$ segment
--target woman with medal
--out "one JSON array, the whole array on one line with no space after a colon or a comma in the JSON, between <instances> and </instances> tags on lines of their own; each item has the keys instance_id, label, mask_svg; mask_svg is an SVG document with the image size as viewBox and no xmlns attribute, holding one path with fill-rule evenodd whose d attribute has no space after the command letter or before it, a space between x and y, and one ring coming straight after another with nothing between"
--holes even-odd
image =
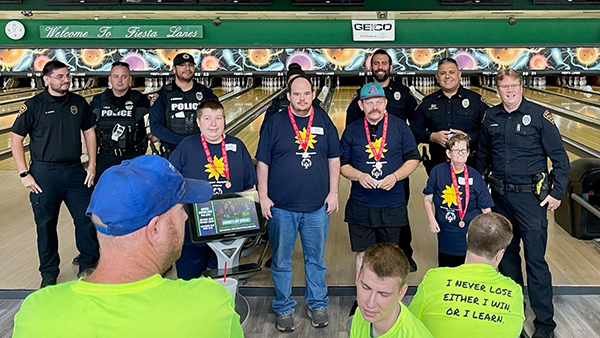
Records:
<instances>
[{"instance_id":1,"label":"woman with medal","mask_svg":"<svg viewBox=\"0 0 600 338\"><path fill-rule=\"evenodd\" d=\"M257 183L257 178L252 160L242 140L224 133L225 125L225 117L223 105L214 99L208 99L198 105L196 121L201 133L190 136L183 140L173 152L169 160L174 166L186 178L204 179L212 185L214 195L239 192L249 190L254 190ZM199 277L207 267L214 268L216 264L216 258L211 249L205 244L192 244L188 226L186 226L185 238L182 253L176 264L178 278L186 280Z\"/></svg>"},{"instance_id":2,"label":"woman with medal","mask_svg":"<svg viewBox=\"0 0 600 338\"><path fill-rule=\"evenodd\" d=\"M424 190L424 203L428 218L430 231L438 234L438 263L440 267L455 267L464 263L466 252L466 235L470 221L476 216L482 213L489 213L494 205L486 185L480 173L466 164L469 154L469 137L463 134L456 134L449 139L446 144L446 154L450 161L436 166L432 169Z\"/></svg>"}]
</instances>

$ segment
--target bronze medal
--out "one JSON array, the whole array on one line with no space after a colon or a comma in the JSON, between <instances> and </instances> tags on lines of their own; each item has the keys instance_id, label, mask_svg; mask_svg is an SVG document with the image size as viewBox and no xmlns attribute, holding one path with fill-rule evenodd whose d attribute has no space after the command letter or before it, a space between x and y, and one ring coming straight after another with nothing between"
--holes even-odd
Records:
<instances>
[{"instance_id":1,"label":"bronze medal","mask_svg":"<svg viewBox=\"0 0 600 338\"><path fill-rule=\"evenodd\" d=\"M465 226L465 222L461 220L459 223L459 227L462 228L466 227Z\"/></svg>"},{"instance_id":2,"label":"bronze medal","mask_svg":"<svg viewBox=\"0 0 600 338\"><path fill-rule=\"evenodd\" d=\"M228 189L230 189L232 185L230 181L228 181L225 183L225 187ZM464 227L464 224L463 225Z\"/></svg>"}]
</instances>

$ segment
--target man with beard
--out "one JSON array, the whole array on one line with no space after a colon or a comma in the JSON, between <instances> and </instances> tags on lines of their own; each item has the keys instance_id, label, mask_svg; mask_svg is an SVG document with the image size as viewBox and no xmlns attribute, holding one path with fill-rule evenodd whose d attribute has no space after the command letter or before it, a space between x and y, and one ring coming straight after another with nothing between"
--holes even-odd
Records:
<instances>
[{"instance_id":1,"label":"man with beard","mask_svg":"<svg viewBox=\"0 0 600 338\"><path fill-rule=\"evenodd\" d=\"M361 268L364 251L376 243L383 242L398 244L402 243L402 228L407 227L409 222L403 182L417 167L420 158L413 135L406 123L399 118L388 113L386 109L387 100L383 88L377 83L368 83L361 89L359 105L364 112L365 117L347 126L341 138L341 174L352 182L351 194L346 205L345 220L348 224L352 251L356 253L356 270Z\"/></svg>"},{"instance_id":2,"label":"man with beard","mask_svg":"<svg viewBox=\"0 0 600 338\"><path fill-rule=\"evenodd\" d=\"M203 180L185 179L163 158L153 155L144 155L108 169L94 191L87 213L91 217L98 232L101 254L97 269L88 277L40 290L27 297L15 318L14 337L84 337L92 335L98 337L244 337L230 292L217 282L205 277L189 281L165 279L161 276L180 255L184 236L184 226L187 216L182 203L203 203L212 197L212 186Z\"/></svg>"},{"instance_id":3,"label":"man with beard","mask_svg":"<svg viewBox=\"0 0 600 338\"><path fill-rule=\"evenodd\" d=\"M74 221L77 248L80 252L79 263L79 275L96 265L98 258L98 244L93 225L84 212L90 200L96 169L96 138L94 129L95 121L88 103L83 97L69 92L71 77L66 64L55 60L47 62L43 69L43 78L47 86L43 92L26 101L22 106L12 128L11 143L12 153L23 185L31 190L30 197L36 224L38 250L42 280L41 287L55 284L60 271L59 264L57 225L61 203L65 202ZM84 170L80 159L82 147L81 139L82 131L89 156L88 167ZM27 168L23 143L26 135L30 136L31 166Z\"/></svg>"},{"instance_id":4,"label":"man with beard","mask_svg":"<svg viewBox=\"0 0 600 338\"><path fill-rule=\"evenodd\" d=\"M97 169L97 177L100 177L105 170L114 165L120 164L123 160L130 159L146 153L148 142L145 123L145 117L148 113L149 101L147 97L139 92L130 88L131 81L129 64L122 62L113 62L109 79L112 88L108 89L94 97L91 103L92 112L96 115L97 121L96 133L98 146Z\"/></svg>"},{"instance_id":5,"label":"man with beard","mask_svg":"<svg viewBox=\"0 0 600 338\"><path fill-rule=\"evenodd\" d=\"M269 220L268 227L269 238L272 249L272 259L271 272L276 293L272 306L277 316L276 327L279 331L289 332L295 329L293 314L297 302L291 298L292 288L292 256L298 233L300 234L305 265L307 313L313 327L320 328L327 326L329 321L326 276L326 267L323 256L328 233L329 215L338 209L339 159L340 155L338 133L332 121L326 113L312 107L314 94L310 80L304 76L300 75L290 81L287 94L290 105L288 109L272 116L261 133L256 156L258 163L257 168L259 197L263 216Z\"/></svg>"},{"instance_id":6,"label":"man with beard","mask_svg":"<svg viewBox=\"0 0 600 338\"><path fill-rule=\"evenodd\" d=\"M396 83L390 80L390 73L393 68L392 59L386 51L379 49L373 53L370 63L374 82L379 84L383 88L386 100L387 112L399 118L405 122L411 121L417 104L416 100L411 94L409 88L401 84ZM401 228L401 242L397 244L403 250L409 261L410 272L415 272L417 269L417 265L413 258L413 250L411 246L412 236L410 224ZM363 119L365 115L359 106L360 94L360 89L356 91L356 96L347 108L346 121L346 127L355 121ZM408 205L410 194L409 179L405 179L403 183L406 203Z\"/></svg>"},{"instance_id":7,"label":"man with beard","mask_svg":"<svg viewBox=\"0 0 600 338\"><path fill-rule=\"evenodd\" d=\"M156 137L161 140L161 150L164 157L168 158L177 145L186 137L200 132L196 123L196 117L198 104L205 99L213 98L219 100L210 89L194 81L195 62L191 54L185 53L181 53L176 55L173 61L173 65L175 78L174 82L165 86L157 93L150 95L150 122L152 134Z\"/></svg>"},{"instance_id":8,"label":"man with beard","mask_svg":"<svg viewBox=\"0 0 600 338\"><path fill-rule=\"evenodd\" d=\"M430 160L423 162L428 175L435 166L446 161L446 150L445 145L449 138L455 134L463 134L469 136L471 153L467 165L475 166L476 154L485 110L489 108L482 100L480 95L461 86L460 81L462 75L455 60L450 58L445 58L439 62L436 77L441 89L425 97L410 121L410 126L418 143L429 143Z\"/></svg>"}]
</instances>

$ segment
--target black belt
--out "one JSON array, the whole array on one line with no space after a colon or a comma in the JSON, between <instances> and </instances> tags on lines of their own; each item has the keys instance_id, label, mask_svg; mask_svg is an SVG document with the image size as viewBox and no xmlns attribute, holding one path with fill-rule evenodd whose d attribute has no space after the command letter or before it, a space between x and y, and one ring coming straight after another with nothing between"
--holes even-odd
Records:
<instances>
[{"instance_id":1,"label":"black belt","mask_svg":"<svg viewBox=\"0 0 600 338\"><path fill-rule=\"evenodd\" d=\"M532 184L505 184L505 188L507 192L532 192Z\"/></svg>"},{"instance_id":2,"label":"black belt","mask_svg":"<svg viewBox=\"0 0 600 338\"><path fill-rule=\"evenodd\" d=\"M104 155L120 157L131 153L135 151L135 148L127 148L123 149L119 148L115 148L113 149L101 149L99 153L101 154L99 155Z\"/></svg>"}]
</instances>

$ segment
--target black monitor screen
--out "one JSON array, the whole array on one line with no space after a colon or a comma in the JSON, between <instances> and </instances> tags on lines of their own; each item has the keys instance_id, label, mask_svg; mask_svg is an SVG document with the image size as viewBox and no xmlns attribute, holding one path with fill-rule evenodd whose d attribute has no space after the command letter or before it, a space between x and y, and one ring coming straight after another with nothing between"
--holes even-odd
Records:
<instances>
[{"instance_id":1,"label":"black monitor screen","mask_svg":"<svg viewBox=\"0 0 600 338\"><path fill-rule=\"evenodd\" d=\"M45 0L46 5L117 5L119 4L119 0Z\"/></svg>"},{"instance_id":2,"label":"black monitor screen","mask_svg":"<svg viewBox=\"0 0 600 338\"><path fill-rule=\"evenodd\" d=\"M255 235L264 233L264 221L259 210L259 205L251 196L247 197L243 197L236 195L223 195L217 197L212 200L205 203L195 204L190 204L188 207L191 233L193 242L206 242L216 240L243 237L250 235Z\"/></svg>"},{"instance_id":3,"label":"black monitor screen","mask_svg":"<svg viewBox=\"0 0 600 338\"><path fill-rule=\"evenodd\" d=\"M292 0L292 4L295 5L323 5L327 6L332 5L362 5L364 4L364 0Z\"/></svg>"}]
</instances>

